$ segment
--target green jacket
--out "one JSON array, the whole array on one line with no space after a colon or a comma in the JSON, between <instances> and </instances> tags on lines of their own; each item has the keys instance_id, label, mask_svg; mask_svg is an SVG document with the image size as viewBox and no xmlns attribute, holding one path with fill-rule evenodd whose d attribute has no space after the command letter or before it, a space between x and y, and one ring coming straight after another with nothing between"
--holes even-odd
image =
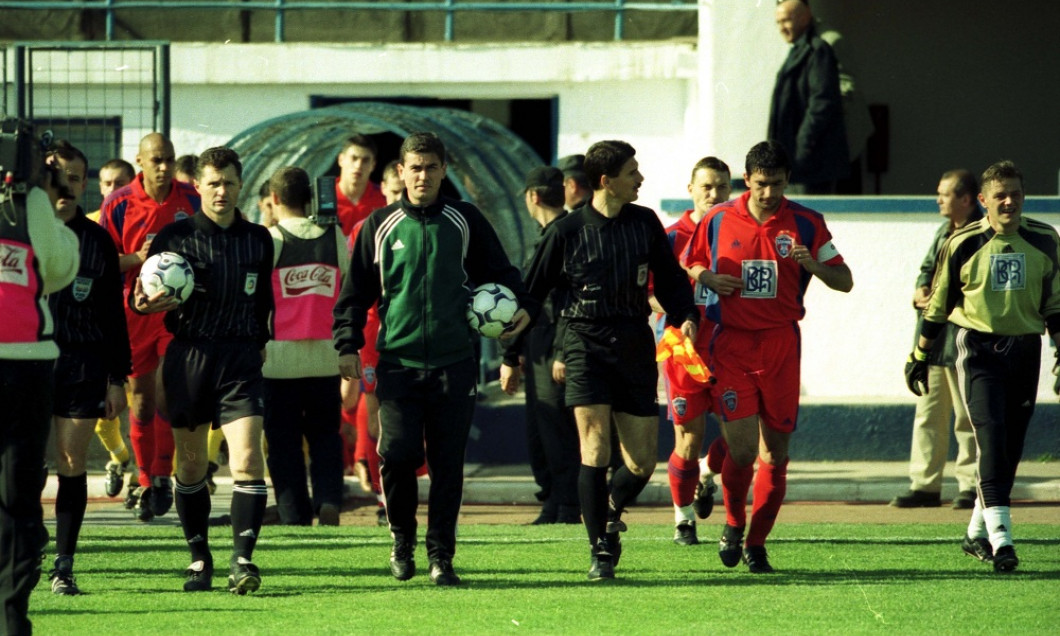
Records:
<instances>
[{"instance_id":1,"label":"green jacket","mask_svg":"<svg viewBox=\"0 0 1060 636\"><path fill-rule=\"evenodd\" d=\"M473 204L442 197L430 206L416 207L403 196L400 201L374 212L365 221L354 241L349 269L334 310L334 345L341 355L355 353L364 346L363 330L367 312L378 300L380 325L377 347L381 360L418 369L440 368L473 356L474 337L465 315L472 288L493 281L509 287L519 299L520 305L536 315L536 303L526 294L518 270L512 266L492 226Z\"/></svg>"}]
</instances>

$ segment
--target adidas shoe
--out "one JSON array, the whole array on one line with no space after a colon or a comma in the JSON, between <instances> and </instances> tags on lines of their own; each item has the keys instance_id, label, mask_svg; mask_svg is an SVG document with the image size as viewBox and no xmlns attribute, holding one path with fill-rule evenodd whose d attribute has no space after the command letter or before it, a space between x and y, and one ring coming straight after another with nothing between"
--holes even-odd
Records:
<instances>
[{"instance_id":1,"label":"adidas shoe","mask_svg":"<svg viewBox=\"0 0 1060 636\"><path fill-rule=\"evenodd\" d=\"M136 506L134 510L135 517L142 522L150 522L155 517L151 504L152 492L152 488L141 488Z\"/></svg>"},{"instance_id":2,"label":"adidas shoe","mask_svg":"<svg viewBox=\"0 0 1060 636\"><path fill-rule=\"evenodd\" d=\"M743 551L742 559L748 566L750 572L754 574L766 574L775 572L773 568L769 563L766 548L763 546L748 546Z\"/></svg>"},{"instance_id":3,"label":"adidas shoe","mask_svg":"<svg viewBox=\"0 0 1060 636\"><path fill-rule=\"evenodd\" d=\"M693 520L684 520L676 525L673 540L674 544L687 546L699 544L697 535L695 521Z\"/></svg>"},{"instance_id":4,"label":"adidas shoe","mask_svg":"<svg viewBox=\"0 0 1060 636\"><path fill-rule=\"evenodd\" d=\"M693 506L694 511L697 517L701 519L706 519L711 515L714 505L714 497L718 488L714 482L712 477L705 475L697 485Z\"/></svg>"},{"instance_id":5,"label":"adidas shoe","mask_svg":"<svg viewBox=\"0 0 1060 636\"><path fill-rule=\"evenodd\" d=\"M69 556L60 556L55 559L54 568L49 574L52 592L57 595L80 595L81 592L77 585L72 571L73 565L73 559Z\"/></svg>"},{"instance_id":6,"label":"adidas shoe","mask_svg":"<svg viewBox=\"0 0 1060 636\"><path fill-rule=\"evenodd\" d=\"M124 486L124 474L128 467L128 461L124 462L109 461L106 465L105 469L106 473L105 478L105 492L108 497L117 497Z\"/></svg>"},{"instance_id":7,"label":"adidas shoe","mask_svg":"<svg viewBox=\"0 0 1060 636\"><path fill-rule=\"evenodd\" d=\"M261 583L261 577L258 567L249 560L243 557L238 557L233 560L230 567L230 573L228 579L228 587L230 592L237 595L244 595L248 593L257 591Z\"/></svg>"},{"instance_id":8,"label":"adidas shoe","mask_svg":"<svg viewBox=\"0 0 1060 636\"><path fill-rule=\"evenodd\" d=\"M154 476L152 480L150 503L151 510L155 516L163 516L171 509L174 495L172 481L169 476Z\"/></svg>"},{"instance_id":9,"label":"adidas shoe","mask_svg":"<svg viewBox=\"0 0 1060 636\"><path fill-rule=\"evenodd\" d=\"M734 527L726 524L719 542L719 558L725 566L731 568L736 566L740 561L742 557L741 545L743 541L744 527Z\"/></svg>"},{"instance_id":10,"label":"adidas shoe","mask_svg":"<svg viewBox=\"0 0 1060 636\"><path fill-rule=\"evenodd\" d=\"M405 581L411 579L415 575L416 567L414 559L414 545L395 538L390 558L390 570L395 579L401 581Z\"/></svg>"},{"instance_id":11,"label":"adidas shoe","mask_svg":"<svg viewBox=\"0 0 1060 636\"><path fill-rule=\"evenodd\" d=\"M186 592L208 591L212 590L213 564L201 560L193 562L186 570L185 573L186 579L182 589Z\"/></svg>"},{"instance_id":12,"label":"adidas shoe","mask_svg":"<svg viewBox=\"0 0 1060 636\"><path fill-rule=\"evenodd\" d=\"M961 547L964 552L982 562L992 562L994 557L992 547L986 538L973 538L965 536L961 543Z\"/></svg>"},{"instance_id":13,"label":"adidas shoe","mask_svg":"<svg viewBox=\"0 0 1060 636\"><path fill-rule=\"evenodd\" d=\"M1020 562L1012 545L1007 545L999 548L994 552L993 559L994 572L1010 572L1015 571Z\"/></svg>"}]
</instances>

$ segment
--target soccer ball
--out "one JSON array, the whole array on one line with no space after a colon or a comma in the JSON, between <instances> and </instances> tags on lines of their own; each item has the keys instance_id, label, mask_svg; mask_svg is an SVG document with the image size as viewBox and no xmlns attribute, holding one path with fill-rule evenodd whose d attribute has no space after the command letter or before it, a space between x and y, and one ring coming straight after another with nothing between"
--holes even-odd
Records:
<instances>
[{"instance_id":1,"label":"soccer ball","mask_svg":"<svg viewBox=\"0 0 1060 636\"><path fill-rule=\"evenodd\" d=\"M151 256L143 263L139 275L144 293L150 297L163 290L169 296L176 298L178 302L182 303L190 297L194 287L194 275L192 267L181 255L171 252L162 252Z\"/></svg>"},{"instance_id":2,"label":"soccer ball","mask_svg":"<svg viewBox=\"0 0 1060 636\"><path fill-rule=\"evenodd\" d=\"M466 314L469 324L473 330L488 338L497 338L512 326L512 320L519 307L518 302L513 292L505 286L495 283L486 283L475 288L472 292Z\"/></svg>"}]
</instances>

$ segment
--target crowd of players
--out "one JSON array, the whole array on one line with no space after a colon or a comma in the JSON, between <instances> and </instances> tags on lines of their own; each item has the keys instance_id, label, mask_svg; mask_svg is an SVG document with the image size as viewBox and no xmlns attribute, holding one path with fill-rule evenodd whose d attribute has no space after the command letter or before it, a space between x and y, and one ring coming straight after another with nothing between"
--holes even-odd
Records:
<instances>
[{"instance_id":1,"label":"crowd of players","mask_svg":"<svg viewBox=\"0 0 1060 636\"><path fill-rule=\"evenodd\" d=\"M452 566L466 442L475 392L471 342L452 329L464 330L459 288L491 281L510 285L524 306L508 335L501 388L513 394L526 374L532 449L545 504L536 523L585 523L590 545L590 580L613 578L621 553L622 513L648 483L657 457L656 383L661 370L676 441L668 462L677 544L698 544L695 518L710 516L719 475L726 518L719 544L719 559L729 568L744 562L752 573L772 573L765 545L785 496L789 438L797 424L803 297L812 278L845 293L854 283L821 215L784 197L792 163L779 143L763 142L747 153L743 176L748 191L731 201L731 169L716 157L706 157L694 165L688 187L694 207L665 230L652 210L634 204L643 178L632 147L621 141L600 142L559 169L539 167L526 176L526 207L543 231L523 277L508 262L492 229L474 206L441 196L447 153L436 136L420 132L406 139L399 158L384 168L382 185L370 181L378 150L368 136L350 136L337 156L337 225L323 227L308 218L312 199L309 176L299 168L281 168L259 191L260 226L237 210L243 164L229 148L177 159L171 141L156 133L142 139L136 159L140 173L119 158L100 166L102 209L89 216L79 206L87 184L88 161L81 151L62 141L47 154L70 186L55 202L56 214L80 239L80 269L72 284L49 298L61 355L55 366L54 412L58 457L56 554L49 578L56 594L78 594L73 558L86 504L86 453L94 429L112 456L106 467L107 495L118 496L131 458L137 463L125 503L145 523L176 506L191 554L184 590L211 590L214 565L207 538L218 447L226 438L234 484L230 516L234 540L227 586L238 595L258 589L262 577L252 558L266 502L264 441L281 524L338 525L345 463L379 502L379 520L394 536L390 571L401 581L415 575L417 475L431 473L427 538L432 581L442 586L461 583ZM963 550L1003 571L1016 568L1007 500L1031 410L1011 403L1017 389L1033 403L1042 330L1060 340L1059 241L1050 226L1022 218L1022 175L1004 161L984 172L979 200L987 210L940 248L934 292L925 297L921 338L905 370L911 391L926 391L926 352L947 320L969 353L957 363L957 381L978 437L977 496ZM184 305L165 295L145 296L136 274L146 258L163 250L184 254L196 273L196 291ZM697 379L674 358L656 366L655 346L666 325L674 326L710 367L712 380ZM701 458L708 412L720 420L722 434ZM132 453L124 446L117 417L128 404ZM655 311L656 335L645 318Z\"/></svg>"}]
</instances>

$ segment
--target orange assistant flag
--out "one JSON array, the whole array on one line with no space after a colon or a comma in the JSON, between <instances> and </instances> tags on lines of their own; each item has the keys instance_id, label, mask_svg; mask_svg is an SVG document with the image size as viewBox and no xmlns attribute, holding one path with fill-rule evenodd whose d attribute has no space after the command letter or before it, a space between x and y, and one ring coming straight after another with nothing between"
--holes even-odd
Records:
<instances>
[{"instance_id":1,"label":"orange assistant flag","mask_svg":"<svg viewBox=\"0 0 1060 636\"><path fill-rule=\"evenodd\" d=\"M680 330L672 326L667 326L657 346L657 361L663 361L672 357L674 362L682 365L693 379L703 384L709 384L714 382L714 378L701 358L695 350L691 340L682 334Z\"/></svg>"}]
</instances>

